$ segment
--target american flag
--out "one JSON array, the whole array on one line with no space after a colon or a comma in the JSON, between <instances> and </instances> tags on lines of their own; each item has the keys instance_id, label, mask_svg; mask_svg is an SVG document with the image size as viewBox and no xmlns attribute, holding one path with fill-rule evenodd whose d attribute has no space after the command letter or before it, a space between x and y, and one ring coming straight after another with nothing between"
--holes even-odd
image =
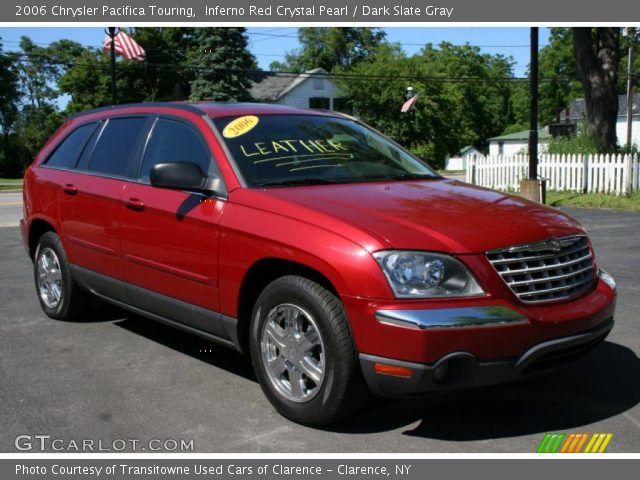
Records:
<instances>
[{"instance_id":1,"label":"american flag","mask_svg":"<svg viewBox=\"0 0 640 480\"><path fill-rule=\"evenodd\" d=\"M418 98L417 94L410 98L405 102L403 104L401 108L401 112L404 113L408 112L410 109L416 102Z\"/></svg>"},{"instance_id":2,"label":"american flag","mask_svg":"<svg viewBox=\"0 0 640 480\"><path fill-rule=\"evenodd\" d=\"M133 39L123 31L120 30L114 37L114 44L115 52L121 55L126 59L130 59L138 61L144 61L146 54L142 47ZM104 42L104 50L109 51L111 47L111 38L107 35Z\"/></svg>"}]
</instances>

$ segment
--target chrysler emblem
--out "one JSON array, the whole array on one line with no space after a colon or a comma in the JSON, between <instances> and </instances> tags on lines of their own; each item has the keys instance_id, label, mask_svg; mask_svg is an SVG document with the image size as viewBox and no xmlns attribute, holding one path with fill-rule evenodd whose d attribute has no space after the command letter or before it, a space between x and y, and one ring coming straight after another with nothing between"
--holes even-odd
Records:
<instances>
[{"instance_id":1,"label":"chrysler emblem","mask_svg":"<svg viewBox=\"0 0 640 480\"><path fill-rule=\"evenodd\" d=\"M556 238L551 238L547 240L547 248L556 252L558 252L562 250L562 245L561 241Z\"/></svg>"},{"instance_id":2,"label":"chrysler emblem","mask_svg":"<svg viewBox=\"0 0 640 480\"><path fill-rule=\"evenodd\" d=\"M514 246L504 250L509 252L530 251L534 252L545 251L551 251L556 253L578 241L580 237L568 237L560 239L553 237L546 240L529 244Z\"/></svg>"}]
</instances>

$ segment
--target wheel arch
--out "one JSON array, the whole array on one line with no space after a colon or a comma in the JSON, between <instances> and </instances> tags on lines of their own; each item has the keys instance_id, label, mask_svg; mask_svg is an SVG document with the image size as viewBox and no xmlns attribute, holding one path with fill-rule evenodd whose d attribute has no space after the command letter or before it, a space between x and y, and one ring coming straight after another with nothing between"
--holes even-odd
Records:
<instances>
[{"instance_id":1,"label":"wheel arch","mask_svg":"<svg viewBox=\"0 0 640 480\"><path fill-rule=\"evenodd\" d=\"M302 263L275 257L266 257L253 263L244 276L240 288L237 302L238 328L238 337L241 349L246 354L249 350L249 333L252 312L256 301L261 293L268 284L281 277L289 275L297 275L316 282L334 294L339 297L338 291L332 282L320 271Z\"/></svg>"},{"instance_id":2,"label":"wheel arch","mask_svg":"<svg viewBox=\"0 0 640 480\"><path fill-rule=\"evenodd\" d=\"M29 255L32 260L35 258L36 249L40 239L45 233L50 232L58 233L52 223L44 219L38 218L34 218L31 222L29 226L28 233L28 245Z\"/></svg>"}]
</instances>

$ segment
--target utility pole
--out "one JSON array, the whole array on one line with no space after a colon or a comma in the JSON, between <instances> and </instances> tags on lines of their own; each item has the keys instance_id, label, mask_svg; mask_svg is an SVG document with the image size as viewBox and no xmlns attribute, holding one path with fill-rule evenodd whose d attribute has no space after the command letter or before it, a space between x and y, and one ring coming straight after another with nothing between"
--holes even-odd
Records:
<instances>
[{"instance_id":1,"label":"utility pole","mask_svg":"<svg viewBox=\"0 0 640 480\"><path fill-rule=\"evenodd\" d=\"M529 143L529 169L528 176L529 180L537 180L538 150L538 27L531 27L531 33L530 56L530 120Z\"/></svg>"},{"instance_id":2,"label":"utility pole","mask_svg":"<svg viewBox=\"0 0 640 480\"><path fill-rule=\"evenodd\" d=\"M635 27L629 27L625 30L629 39L628 61L627 78L627 120L626 145L630 152L632 144L632 132L633 110L633 91L634 69L636 33L637 34Z\"/></svg>"},{"instance_id":3,"label":"utility pole","mask_svg":"<svg viewBox=\"0 0 640 480\"><path fill-rule=\"evenodd\" d=\"M117 104L116 79L116 58L115 45L116 27L108 27L107 33L110 39L110 49L111 71L111 84L112 104L115 105Z\"/></svg>"},{"instance_id":4,"label":"utility pole","mask_svg":"<svg viewBox=\"0 0 640 480\"><path fill-rule=\"evenodd\" d=\"M530 116L529 143L529 161L528 178L520 181L520 192L523 197L536 202L545 203L545 182L539 179L537 174L538 160L538 56L538 27L531 27L530 36Z\"/></svg>"}]
</instances>

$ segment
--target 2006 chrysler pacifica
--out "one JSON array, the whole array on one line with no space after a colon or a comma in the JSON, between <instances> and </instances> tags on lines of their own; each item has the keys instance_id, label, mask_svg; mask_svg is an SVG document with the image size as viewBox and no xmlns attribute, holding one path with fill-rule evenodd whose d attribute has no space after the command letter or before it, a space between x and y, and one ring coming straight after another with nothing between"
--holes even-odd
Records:
<instances>
[{"instance_id":1,"label":"2006 chrysler pacifica","mask_svg":"<svg viewBox=\"0 0 640 480\"><path fill-rule=\"evenodd\" d=\"M45 314L59 320L81 315L89 293L132 311L250 354L263 392L283 416L312 426L330 423L353 411L368 389L380 395L399 397L514 380L566 362L600 343L613 326L615 281L597 265L585 230L567 215L524 199L442 178L421 160L357 120L335 113L256 104L168 104L129 105L91 111L71 117L45 146L25 174L23 238L34 265L36 289Z\"/></svg>"}]
</instances>

